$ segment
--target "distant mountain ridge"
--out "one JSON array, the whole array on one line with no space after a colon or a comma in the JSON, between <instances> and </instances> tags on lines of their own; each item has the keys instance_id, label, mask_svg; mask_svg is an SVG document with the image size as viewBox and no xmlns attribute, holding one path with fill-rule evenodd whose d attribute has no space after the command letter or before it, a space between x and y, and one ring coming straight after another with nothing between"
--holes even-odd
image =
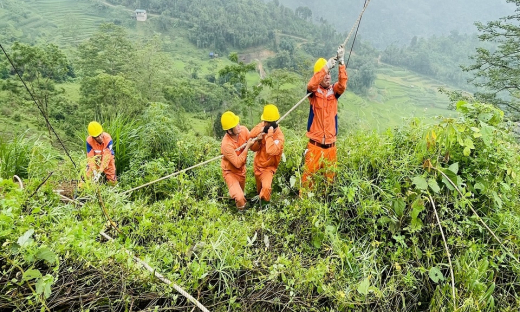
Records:
<instances>
[{"instance_id":1,"label":"distant mountain ridge","mask_svg":"<svg viewBox=\"0 0 520 312\"><path fill-rule=\"evenodd\" d=\"M434 35L447 35L454 31L461 33L471 33L476 32L475 21L487 22L514 13L515 6L503 0L415 0L392 0L390 1L371 1L363 17L359 33L362 38L369 41L378 48L383 48L393 43L402 44L408 44L414 36L427 37ZM307 7L312 10L312 21L319 23L320 18L326 19L340 31L349 31L363 8L364 0L324 0L320 1L308 0L273 0L275 2L293 9L300 7Z\"/></svg>"}]
</instances>

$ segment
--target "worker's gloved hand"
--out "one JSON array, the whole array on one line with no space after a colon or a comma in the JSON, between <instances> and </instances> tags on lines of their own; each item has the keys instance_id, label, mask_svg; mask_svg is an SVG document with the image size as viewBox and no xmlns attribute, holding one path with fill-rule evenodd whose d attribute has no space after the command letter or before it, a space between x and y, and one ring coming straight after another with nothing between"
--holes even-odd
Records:
<instances>
[{"instance_id":1,"label":"worker's gloved hand","mask_svg":"<svg viewBox=\"0 0 520 312\"><path fill-rule=\"evenodd\" d=\"M273 130L277 128L278 126L278 124L274 122L269 125L265 126L264 127L263 132L266 133L268 133L269 128L271 128L272 126Z\"/></svg>"},{"instance_id":2,"label":"worker's gloved hand","mask_svg":"<svg viewBox=\"0 0 520 312\"><path fill-rule=\"evenodd\" d=\"M340 65L344 65L344 59L345 51L343 45L341 45L338 47L337 54L338 61Z\"/></svg>"},{"instance_id":3,"label":"worker's gloved hand","mask_svg":"<svg viewBox=\"0 0 520 312\"><path fill-rule=\"evenodd\" d=\"M101 172L100 172L96 170L94 170L93 173L93 180L95 183L99 182L99 181L101 177Z\"/></svg>"},{"instance_id":4,"label":"worker's gloved hand","mask_svg":"<svg viewBox=\"0 0 520 312\"><path fill-rule=\"evenodd\" d=\"M263 132L262 132L258 134L256 138L258 140L255 142L260 142L261 144L261 140L264 138L262 137L266 134Z\"/></svg>"},{"instance_id":5,"label":"worker's gloved hand","mask_svg":"<svg viewBox=\"0 0 520 312\"><path fill-rule=\"evenodd\" d=\"M330 58L327 62L326 65L329 71L333 68L335 67L336 63L337 62L336 57L334 57Z\"/></svg>"}]
</instances>

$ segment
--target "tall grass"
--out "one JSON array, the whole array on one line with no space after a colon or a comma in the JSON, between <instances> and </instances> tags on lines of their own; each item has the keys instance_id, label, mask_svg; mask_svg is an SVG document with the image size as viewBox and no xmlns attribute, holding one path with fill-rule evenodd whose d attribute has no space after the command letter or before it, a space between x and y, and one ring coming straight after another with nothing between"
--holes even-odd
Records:
<instances>
[{"instance_id":1,"label":"tall grass","mask_svg":"<svg viewBox=\"0 0 520 312\"><path fill-rule=\"evenodd\" d=\"M125 117L117 115L119 116L114 117L107 122L104 130L109 133L113 140L113 149L114 149L117 172L119 174L129 169L132 158L136 156L140 149L141 142L140 138L143 128L136 119Z\"/></svg>"},{"instance_id":2,"label":"tall grass","mask_svg":"<svg viewBox=\"0 0 520 312\"><path fill-rule=\"evenodd\" d=\"M7 179L12 177L13 175L17 175L22 178L28 178L28 168L31 157L31 149L34 143L30 141L25 137L25 133L15 137L11 141L0 137L0 177Z\"/></svg>"}]
</instances>

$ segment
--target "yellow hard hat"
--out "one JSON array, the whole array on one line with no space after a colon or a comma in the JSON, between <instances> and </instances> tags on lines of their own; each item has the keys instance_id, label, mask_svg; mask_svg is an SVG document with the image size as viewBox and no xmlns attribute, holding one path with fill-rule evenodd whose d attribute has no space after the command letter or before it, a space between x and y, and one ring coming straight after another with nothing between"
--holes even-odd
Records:
<instances>
[{"instance_id":1,"label":"yellow hard hat","mask_svg":"<svg viewBox=\"0 0 520 312\"><path fill-rule=\"evenodd\" d=\"M93 121L89 123L88 128L88 132L90 136L95 137L96 137L102 134L103 130L101 124L95 121Z\"/></svg>"},{"instance_id":2,"label":"yellow hard hat","mask_svg":"<svg viewBox=\"0 0 520 312\"><path fill-rule=\"evenodd\" d=\"M314 67L314 73L315 73L319 72L326 64L327 62L328 61L323 58L319 58L315 64Z\"/></svg>"},{"instance_id":3,"label":"yellow hard hat","mask_svg":"<svg viewBox=\"0 0 520 312\"><path fill-rule=\"evenodd\" d=\"M261 116L261 120L264 121L273 122L278 120L279 118L280 120L280 115L278 110L276 106L272 104L267 104L269 105L264 106L263 114Z\"/></svg>"},{"instance_id":4,"label":"yellow hard hat","mask_svg":"<svg viewBox=\"0 0 520 312\"><path fill-rule=\"evenodd\" d=\"M228 130L233 128L237 126L239 122L239 117L234 114L234 113L230 111L227 111L223 113L221 117L221 122L223 130Z\"/></svg>"}]
</instances>

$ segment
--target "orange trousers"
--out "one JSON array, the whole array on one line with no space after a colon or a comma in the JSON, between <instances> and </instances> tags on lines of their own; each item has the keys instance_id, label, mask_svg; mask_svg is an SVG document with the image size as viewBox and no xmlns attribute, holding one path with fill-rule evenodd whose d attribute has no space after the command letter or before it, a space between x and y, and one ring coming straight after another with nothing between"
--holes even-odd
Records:
<instances>
[{"instance_id":1,"label":"orange trousers","mask_svg":"<svg viewBox=\"0 0 520 312\"><path fill-rule=\"evenodd\" d=\"M117 180L116 172L115 161L114 157L111 157L106 167L103 171L108 181L116 182ZM87 176L89 179L92 175L92 172L94 169L98 171L100 170L100 167L93 162L89 162L89 164L87 167Z\"/></svg>"},{"instance_id":2,"label":"orange trousers","mask_svg":"<svg viewBox=\"0 0 520 312\"><path fill-rule=\"evenodd\" d=\"M302 185L309 188L312 184L309 180L317 171L323 168L327 168L325 171L325 175L330 183L334 178L335 174L333 169L335 168L337 160L337 150L336 146L325 149L315 145L308 143L307 146L307 151L305 155L305 165L304 172L302 176Z\"/></svg>"},{"instance_id":3,"label":"orange trousers","mask_svg":"<svg viewBox=\"0 0 520 312\"><path fill-rule=\"evenodd\" d=\"M246 204L245 193L244 195L246 177L241 175L236 174L229 172L224 172L223 175L225 181L228 187L229 191L229 195L235 200L237 208L243 208Z\"/></svg>"},{"instance_id":4,"label":"orange trousers","mask_svg":"<svg viewBox=\"0 0 520 312\"><path fill-rule=\"evenodd\" d=\"M260 198L266 201L270 201L272 186L271 188L274 171L271 169L267 168L263 168L261 169L255 168L255 176L257 192L259 194Z\"/></svg>"}]
</instances>

